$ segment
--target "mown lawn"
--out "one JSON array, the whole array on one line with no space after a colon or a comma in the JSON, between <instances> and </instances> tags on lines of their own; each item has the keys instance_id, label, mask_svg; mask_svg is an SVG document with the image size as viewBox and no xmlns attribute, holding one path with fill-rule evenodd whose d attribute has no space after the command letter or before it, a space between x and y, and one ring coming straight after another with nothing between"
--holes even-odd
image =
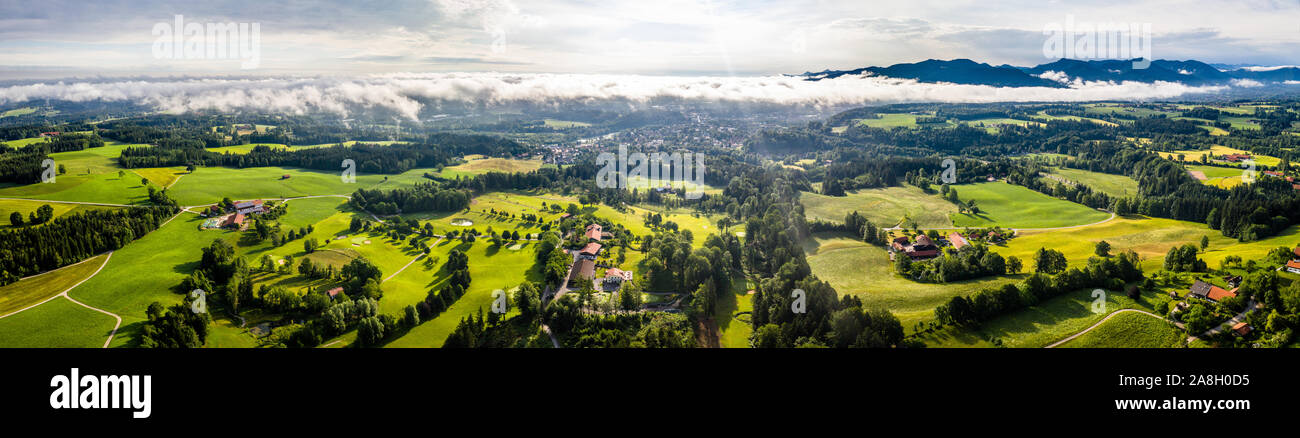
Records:
<instances>
[{"instance_id":1,"label":"mown lawn","mask_svg":"<svg viewBox=\"0 0 1300 438\"><path fill-rule=\"evenodd\" d=\"M1115 197L1135 197L1138 191L1138 182L1129 177L1121 175L1115 175L1070 168L1055 168L1052 173L1073 183L1082 184L1102 193Z\"/></svg>"},{"instance_id":2,"label":"mown lawn","mask_svg":"<svg viewBox=\"0 0 1300 438\"><path fill-rule=\"evenodd\" d=\"M878 226L885 227L892 227L908 221L915 222L920 228L945 228L954 226L949 216L957 213L957 206L935 194L927 194L917 187L908 185L906 186L858 190L847 193L847 196L838 197L806 192L800 193L800 202L805 208L805 215L808 220L816 219L833 222L842 223L846 214L852 211L857 211Z\"/></svg>"},{"instance_id":3,"label":"mown lawn","mask_svg":"<svg viewBox=\"0 0 1300 438\"><path fill-rule=\"evenodd\" d=\"M947 327L939 331L922 335L918 339L933 347L949 348L960 347L991 347L990 339L999 339L1004 347L1021 348L1041 348L1079 332L1100 321L1112 311L1129 308L1151 311L1156 303L1167 298L1148 293L1133 300L1116 291L1105 291L1105 309L1101 312L1093 312L1094 295L1092 289L1084 289L1050 299L1035 306L999 317L975 327Z\"/></svg>"},{"instance_id":4,"label":"mown lawn","mask_svg":"<svg viewBox=\"0 0 1300 438\"><path fill-rule=\"evenodd\" d=\"M78 305L67 299L60 297L12 316L0 319L0 348L100 348L116 322L112 317Z\"/></svg>"},{"instance_id":5,"label":"mown lawn","mask_svg":"<svg viewBox=\"0 0 1300 438\"><path fill-rule=\"evenodd\" d=\"M45 300L66 290L89 276L102 266L107 255L100 255L88 259L80 263L27 278L23 280L4 286L0 286L0 315L6 315Z\"/></svg>"},{"instance_id":6,"label":"mown lawn","mask_svg":"<svg viewBox=\"0 0 1300 438\"><path fill-rule=\"evenodd\" d=\"M923 283L910 280L895 274L884 248L870 245L842 234L832 233L818 233L804 245L813 274L829 283L841 294L850 294L858 296L868 308L880 307L891 311L899 318L905 330L910 333L916 323L933 320L933 309L955 296L971 294L981 289L999 287L1005 284L1019 281L1022 275L994 277L950 283Z\"/></svg>"},{"instance_id":7,"label":"mown lawn","mask_svg":"<svg viewBox=\"0 0 1300 438\"><path fill-rule=\"evenodd\" d=\"M1060 348L1170 348L1183 346L1187 335L1179 329L1160 319L1135 312L1125 312L1116 315L1098 327L1072 340L1058 346Z\"/></svg>"},{"instance_id":8,"label":"mown lawn","mask_svg":"<svg viewBox=\"0 0 1300 438\"><path fill-rule=\"evenodd\" d=\"M952 215L953 224L958 227L984 227L996 225L1004 227L1033 228L1062 227L1094 223L1107 219L1110 214L1046 195L1021 186L1000 182L953 185L961 200L968 203L975 200L980 214L960 213Z\"/></svg>"}]
</instances>

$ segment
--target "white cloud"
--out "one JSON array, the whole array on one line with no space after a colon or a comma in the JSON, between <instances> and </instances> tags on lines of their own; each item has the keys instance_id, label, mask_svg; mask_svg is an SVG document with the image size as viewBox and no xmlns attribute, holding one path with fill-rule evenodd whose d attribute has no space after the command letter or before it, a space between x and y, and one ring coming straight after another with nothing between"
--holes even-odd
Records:
<instances>
[{"instance_id":1,"label":"white cloud","mask_svg":"<svg viewBox=\"0 0 1300 438\"><path fill-rule=\"evenodd\" d=\"M604 103L643 105L667 102L782 105L827 108L873 104L916 102L992 102L1138 100L1165 99L1194 94L1215 93L1227 90L1228 86L1193 86L1164 82L1153 83L1073 82L1069 88L1024 87L996 87L977 85L935 84L889 78L848 76L815 82L784 76L738 77L680 77L609 75L470 73L408 73L352 78L323 78L132 80L100 82L42 83L0 88L0 104L43 99L78 101L124 101L154 106L163 111L177 113L199 110L233 111L242 109L296 114L323 113L346 115L370 109L383 109L411 119L418 119L421 109L430 104L453 103L487 107L500 107L518 104L545 105Z\"/></svg>"}]
</instances>

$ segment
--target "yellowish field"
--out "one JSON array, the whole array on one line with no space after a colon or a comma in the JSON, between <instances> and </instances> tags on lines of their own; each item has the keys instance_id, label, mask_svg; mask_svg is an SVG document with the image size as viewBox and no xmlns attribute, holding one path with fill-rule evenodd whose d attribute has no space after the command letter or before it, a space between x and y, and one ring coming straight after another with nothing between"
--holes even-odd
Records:
<instances>
[{"instance_id":1,"label":"yellowish field","mask_svg":"<svg viewBox=\"0 0 1300 438\"><path fill-rule=\"evenodd\" d=\"M856 211L865 216L875 224L882 227L892 227L908 221L915 222L920 228L944 228L954 226L949 215L957 213L957 206L933 194L927 194L914 186L908 186L853 191L842 197L827 196L803 191L800 195L800 202L805 206L805 215L808 220L819 220L842 223L846 214Z\"/></svg>"},{"instance_id":2,"label":"yellowish field","mask_svg":"<svg viewBox=\"0 0 1300 438\"><path fill-rule=\"evenodd\" d=\"M1183 161L1200 162L1203 156L1209 154L1213 156L1220 156L1230 154L1251 154L1257 165L1264 166L1277 166L1280 162L1280 158L1257 154L1242 150L1219 145L1213 145L1210 150L1192 151L1158 152L1162 157L1171 160L1178 161L1178 155L1184 155Z\"/></svg>"}]
</instances>

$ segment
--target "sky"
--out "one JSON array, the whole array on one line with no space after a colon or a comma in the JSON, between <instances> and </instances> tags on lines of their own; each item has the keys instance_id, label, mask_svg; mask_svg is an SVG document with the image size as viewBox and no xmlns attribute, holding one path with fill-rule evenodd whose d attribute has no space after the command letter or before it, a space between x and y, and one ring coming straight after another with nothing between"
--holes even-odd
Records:
<instances>
[{"instance_id":1,"label":"sky","mask_svg":"<svg viewBox=\"0 0 1300 438\"><path fill-rule=\"evenodd\" d=\"M238 1L176 2L155 0L33 1L0 0L0 76L9 78L157 75L350 75L464 72L623 74L681 76L757 76L963 57L993 64L1033 65L1053 61L1043 54L1044 28L1053 23L1150 23L1153 58L1190 59L1223 64L1300 65L1300 0L1004 1L909 1L533 0ZM201 55L175 57L173 45L160 48L160 27L175 28L176 15L197 26L219 23L258 25L257 60Z\"/></svg>"}]
</instances>

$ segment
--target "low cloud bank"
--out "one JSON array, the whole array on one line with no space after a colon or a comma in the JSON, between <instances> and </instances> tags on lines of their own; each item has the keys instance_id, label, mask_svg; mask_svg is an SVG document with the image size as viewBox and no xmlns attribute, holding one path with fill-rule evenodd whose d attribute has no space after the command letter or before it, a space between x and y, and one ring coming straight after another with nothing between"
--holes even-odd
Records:
<instances>
[{"instance_id":1,"label":"low cloud bank","mask_svg":"<svg viewBox=\"0 0 1300 438\"><path fill-rule=\"evenodd\" d=\"M647 104L670 102L781 105L826 108L860 105L919 102L971 103L1040 101L1151 100L1227 91L1229 86L1193 86L1168 82L1070 82L1068 88L1020 87L919 83L914 81L879 77L846 77L809 82L796 77L673 77L610 75L469 73L409 74L348 77L239 79L221 78L140 79L39 83L0 87L0 104L40 100L93 101L121 101L153 106L164 112L179 113L201 110L231 111L246 110L300 114L325 113L345 116L369 110L384 110L418 121L421 110L431 105L456 104L487 108L514 105L556 105L612 103Z\"/></svg>"}]
</instances>

